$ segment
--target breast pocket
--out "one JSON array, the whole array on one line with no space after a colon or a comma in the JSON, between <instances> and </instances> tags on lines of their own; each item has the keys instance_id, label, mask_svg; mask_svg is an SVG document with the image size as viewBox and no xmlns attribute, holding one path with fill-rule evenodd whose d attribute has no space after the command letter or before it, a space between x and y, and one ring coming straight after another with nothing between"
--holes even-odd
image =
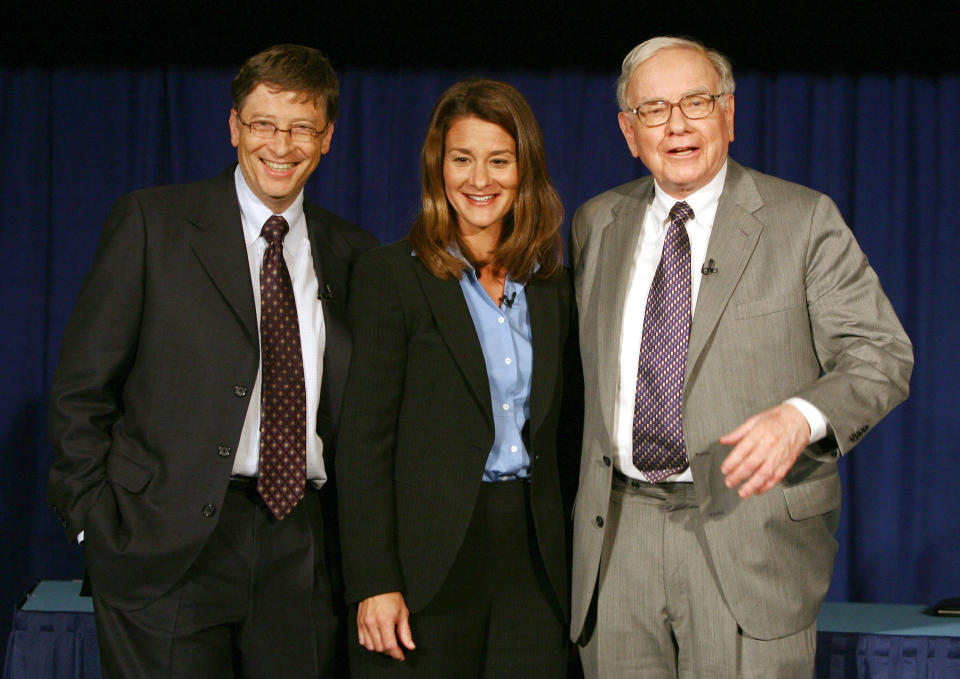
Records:
<instances>
[{"instance_id":1,"label":"breast pocket","mask_svg":"<svg viewBox=\"0 0 960 679\"><path fill-rule=\"evenodd\" d=\"M772 314L792 309L805 306L805 300L804 296L801 292L789 293L791 294L782 295L741 303L737 305L737 318L743 319Z\"/></svg>"}]
</instances>

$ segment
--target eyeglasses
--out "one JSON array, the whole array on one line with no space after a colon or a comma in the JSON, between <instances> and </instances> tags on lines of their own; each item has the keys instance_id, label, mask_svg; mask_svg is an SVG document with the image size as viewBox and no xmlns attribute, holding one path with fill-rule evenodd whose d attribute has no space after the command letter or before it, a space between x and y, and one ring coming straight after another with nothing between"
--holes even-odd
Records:
<instances>
[{"instance_id":1,"label":"eyeglasses","mask_svg":"<svg viewBox=\"0 0 960 679\"><path fill-rule=\"evenodd\" d=\"M648 127L655 127L665 124L669 119L674 107L678 107L686 118L693 120L707 118L714 110L716 100L726 94L713 94L696 93L682 96L679 101L674 103L664 100L655 100L644 102L630 110L635 114L642 124Z\"/></svg>"},{"instance_id":2,"label":"eyeglasses","mask_svg":"<svg viewBox=\"0 0 960 679\"><path fill-rule=\"evenodd\" d=\"M303 143L311 143L315 142L317 138L323 134L329 125L329 122L319 131L308 125L294 125L287 129L280 128L272 122L261 120L257 120L250 123L244 122L237 113L237 120L250 130L251 134L260 139L272 139L277 132L285 133L289 135L292 141Z\"/></svg>"}]
</instances>

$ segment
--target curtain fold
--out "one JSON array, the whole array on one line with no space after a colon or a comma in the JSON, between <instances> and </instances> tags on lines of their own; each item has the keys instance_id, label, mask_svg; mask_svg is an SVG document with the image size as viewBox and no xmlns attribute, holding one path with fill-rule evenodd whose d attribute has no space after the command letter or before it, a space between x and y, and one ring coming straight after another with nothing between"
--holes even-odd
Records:
<instances>
[{"instance_id":1,"label":"curtain fold","mask_svg":"<svg viewBox=\"0 0 960 679\"><path fill-rule=\"evenodd\" d=\"M960 492L960 422L954 407L960 375L960 305L956 216L960 213L960 76L741 74L735 101L736 136L730 154L744 164L829 193L850 223L914 342L917 358L910 399L876 428L841 466L845 493L838 560L830 598L837 600L925 603L960 594ZM0 551L0 625L22 591L38 578L77 578L82 570L79 548L68 545L45 499L46 474L54 454L45 434L45 400L65 324L91 260L106 215L119 194L141 187L206 178L236 160L227 129L231 72L179 69L129 70L0 69L0 133L3 137L0 183L2 201L0 302L5 313L0 416L0 517L5 549ZM419 204L419 150L432 106L443 89L468 73L436 71L345 71L341 76L341 104L332 144L306 189L310 198L390 242L404 235ZM482 72L513 83L527 96L543 128L551 176L570 215L585 199L646 172L629 154L617 124L613 76L568 72Z\"/></svg>"}]
</instances>

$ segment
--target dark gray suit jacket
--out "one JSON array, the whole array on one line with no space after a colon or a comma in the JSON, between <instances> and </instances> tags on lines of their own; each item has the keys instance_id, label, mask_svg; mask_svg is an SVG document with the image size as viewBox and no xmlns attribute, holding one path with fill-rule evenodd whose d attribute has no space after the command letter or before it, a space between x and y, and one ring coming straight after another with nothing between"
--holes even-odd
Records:
<instances>
[{"instance_id":1,"label":"dark gray suit jacket","mask_svg":"<svg viewBox=\"0 0 960 679\"><path fill-rule=\"evenodd\" d=\"M253 293L232 168L213 179L190 184L146 189L122 196L109 216L94 261L64 335L59 366L54 377L50 405L50 434L58 455L50 474L48 498L58 513L71 540L83 529L86 568L97 593L117 608L140 608L169 590L192 563L212 532L223 500L259 362L259 340ZM376 244L371 234L304 200L304 208L326 327L323 379L317 429L324 440L324 457L333 454L337 417L352 344L344 317L349 268L358 254Z\"/></svg>"}]
</instances>

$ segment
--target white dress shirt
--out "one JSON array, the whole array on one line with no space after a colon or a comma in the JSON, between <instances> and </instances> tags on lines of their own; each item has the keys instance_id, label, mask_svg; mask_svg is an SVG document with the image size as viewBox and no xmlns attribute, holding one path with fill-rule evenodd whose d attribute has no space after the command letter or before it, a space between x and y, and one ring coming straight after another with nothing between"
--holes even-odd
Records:
<instances>
[{"instance_id":1,"label":"white dress shirt","mask_svg":"<svg viewBox=\"0 0 960 679\"><path fill-rule=\"evenodd\" d=\"M283 240L283 256L288 268L293 288L299 324L305 383L306 409L307 478L318 488L327 478L323 462L323 443L316 431L316 423L323 366L323 354L325 346L325 328L323 314L318 295L318 285L303 209L303 191L283 214L290 228ZM263 225L273 213L249 189L238 166L235 171L235 183L240 207L250 275L253 289L258 327L260 322L260 272L267 243L260 235ZM262 358L251 396L233 467L233 473L244 476L256 476L258 472Z\"/></svg>"},{"instance_id":2,"label":"white dress shirt","mask_svg":"<svg viewBox=\"0 0 960 679\"><path fill-rule=\"evenodd\" d=\"M667 195L655 181L655 194L646 211L641 232L633 257L633 265L626 297L621 331L619 384L616 404L614 446L614 465L624 475L643 481L647 480L633 464L633 435L632 430L636 392L638 365L647 297L661 257L669 221L669 211L678 200ZM691 313L695 311L702 274L701 269L704 262L720 197L724 186L727 167L726 162L715 177L706 185L688 196L685 201L693 210L694 216L685 226L690 244L691 264ZM805 400L794 398L787 401L797 407L809 422L811 430L811 443L826 436L826 419L817 408ZM666 481L693 482L692 472L689 468L670 477Z\"/></svg>"}]
</instances>

